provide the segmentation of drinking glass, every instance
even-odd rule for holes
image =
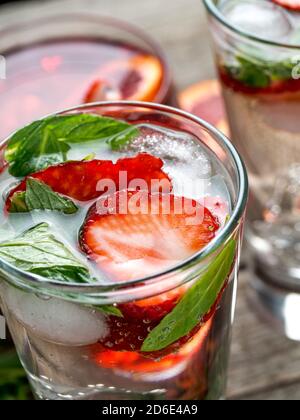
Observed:
[[[0,258],[0,285],[1,305],[20,358],[25,369],[35,395],[38,399],[73,400],[87,399],[96,400],[129,400],[140,399],[163,400],[217,400],[225,397],[228,357],[236,297],[238,271],[244,216],[248,192],[247,177],[243,163],[233,145],[221,132],[193,115],[163,105],[121,102],[88,105],[66,111],[62,114],[89,113],[118,118],[133,124],[146,123],[161,129],[179,130],[192,135],[201,145],[209,157],[215,172],[219,167],[218,179],[226,185],[232,211],[226,222],[209,244],[198,253],[169,269],[147,278],[118,283],[64,284],[20,271]],[[144,330],[148,324],[151,332],[151,320],[145,318],[143,314],[148,301],[156,297],[161,304],[169,293],[174,293],[182,287],[189,290],[196,285],[203,289],[197,298],[196,303],[215,290],[216,282],[222,280],[222,292],[216,296],[208,314],[200,319],[195,329],[175,343],[157,352],[143,353],[131,345],[131,351],[117,351],[109,349],[109,344],[102,346],[99,339],[105,336],[114,337],[117,331],[122,334],[121,339],[126,340],[129,328]],[[117,320],[114,315],[104,314],[98,308],[104,305],[112,305],[122,309],[123,318]],[[174,321],[184,320],[188,322],[191,314],[184,311]],[[135,307],[134,318],[129,317],[128,305]],[[228,271],[224,279],[224,263]]]
[[[143,100],[171,105],[175,105],[175,92],[170,68],[165,55],[160,46],[149,36],[140,29],[126,22],[113,18],[83,13],[70,13],[56,15],[42,16],[23,23],[7,26],[0,30],[0,66],[5,64],[5,74],[0,79],[0,105],[3,110],[0,137],[5,138],[13,131],[47,114],[88,102],[122,99]],[[130,98],[140,84],[138,97]]]
[[[280,30],[288,32],[275,41],[271,40],[272,34],[268,34],[269,40],[262,39],[262,33],[244,29],[242,25],[247,19],[243,14],[240,18],[240,28],[236,27],[223,12],[237,6],[241,8],[242,2],[211,0],[205,0],[214,47],[217,67],[221,82],[233,141],[245,161],[249,174],[251,191],[250,195],[246,236],[250,251],[253,256],[253,280],[250,295],[260,314],[275,325],[291,339],[300,340],[300,328],[295,321],[300,315],[300,254],[299,250],[300,230],[300,111],[299,46],[287,41],[293,15],[289,16],[285,10],[279,8],[270,2],[244,2],[247,7],[265,7],[269,16],[282,20],[283,24],[279,27],[275,25],[273,31]],[[238,22],[238,16],[236,12],[234,21]],[[269,84],[269,77],[273,80]]]

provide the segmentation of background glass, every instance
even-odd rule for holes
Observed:
[[[6,79],[0,80],[0,105],[3,110],[3,123],[0,128],[0,138],[6,137],[14,130],[49,113],[87,102],[95,102],[93,91],[98,81],[107,78],[110,83],[109,74],[115,74],[116,84],[124,77],[128,91],[137,83],[139,77],[145,77],[148,84],[153,82],[149,73],[158,71],[153,65],[149,67],[140,65],[140,73],[134,73],[135,68],[129,68],[125,65],[136,55],[149,55],[159,60],[159,70],[163,74],[153,93],[150,86],[150,101],[171,105],[176,103],[175,93],[170,70],[165,55],[158,44],[141,30],[132,25],[117,19],[81,13],[59,14],[33,19],[23,24],[9,25],[0,31],[0,55],[6,59]],[[119,94],[112,89],[111,95]],[[97,100],[107,100],[106,96]],[[109,100],[123,99],[114,97]]]
[[[247,239],[254,257],[254,290],[262,304],[260,310],[292,339],[300,339],[300,328],[294,321],[300,317],[300,247],[300,118],[300,81],[292,78],[292,72],[297,70],[299,59],[300,45],[295,46],[259,39],[259,33],[250,34],[233,27],[220,10],[227,1],[205,0],[216,56],[216,61],[222,85],[233,140],[244,159],[249,172],[251,191],[248,214]],[[222,68],[223,64],[234,65],[236,58],[254,61],[261,58],[269,64],[286,60],[295,61],[295,68],[290,69],[290,85],[286,92],[272,92],[255,91],[246,88],[240,90],[226,80]]]

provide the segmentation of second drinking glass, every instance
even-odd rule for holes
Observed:
[[[250,174],[251,192],[248,215],[247,239],[254,256],[255,268],[255,280],[253,284],[256,293],[262,303],[260,307],[264,315],[273,320],[290,338],[300,339],[300,329],[294,320],[299,318],[300,292],[300,121],[300,63],[299,14],[290,12],[268,0],[219,1],[215,0],[205,0],[215,47],[217,67],[222,85],[233,140],[244,158]]]

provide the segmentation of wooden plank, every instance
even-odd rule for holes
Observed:
[[[259,392],[258,394],[251,395],[241,400],[247,400],[254,401],[252,400],[272,401],[276,400],[291,401],[298,401],[300,398],[300,383],[296,382],[295,384],[287,385],[280,384],[280,387],[277,383],[275,388]]]
[[[300,348],[299,344],[290,341],[282,337],[271,327],[258,318],[255,307],[250,307],[247,297],[251,280],[251,276],[249,272],[242,272],[240,278],[240,286],[235,325],[234,329],[228,391],[228,397],[235,399],[257,394],[259,390],[264,393],[271,385],[272,389],[279,388],[284,384],[285,386],[299,382],[299,391],[298,395],[300,399]]]

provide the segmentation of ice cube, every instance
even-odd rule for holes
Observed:
[[[53,298],[49,299],[45,299],[41,296],[37,296],[32,293],[27,293],[8,285],[3,282],[1,286],[1,292],[3,300],[11,313],[17,318],[19,322],[39,337],[47,341],[62,345],[79,346],[83,346],[96,343],[100,339],[106,336],[108,332],[105,316],[100,312],[96,312],[91,309],[82,307],[80,305]]]
[[[231,24],[241,30],[264,39],[276,41],[287,37],[293,32],[293,26],[287,12],[282,8],[271,2],[263,0],[233,0],[224,3],[220,10]]]
[[[169,174],[172,179],[175,194],[193,198],[205,195],[205,186],[210,178],[212,171],[212,167],[210,158],[199,141],[189,134],[161,128],[159,129],[146,125],[140,127],[140,136],[133,140],[124,150],[125,154],[149,153],[164,160],[164,170]],[[197,193],[200,189],[201,193]]]
[[[291,45],[300,45],[300,21],[299,24],[297,28],[291,33],[289,41]],[[297,56],[300,57],[300,55]]]
[[[209,174],[211,169],[209,160],[204,151],[200,143],[192,136],[187,133],[179,132],[171,130],[172,129],[154,128],[149,125],[140,125],[140,135],[128,145],[125,151],[130,152],[149,153],[162,159],[167,162],[178,163],[186,163],[197,162],[199,169],[203,175]]]

